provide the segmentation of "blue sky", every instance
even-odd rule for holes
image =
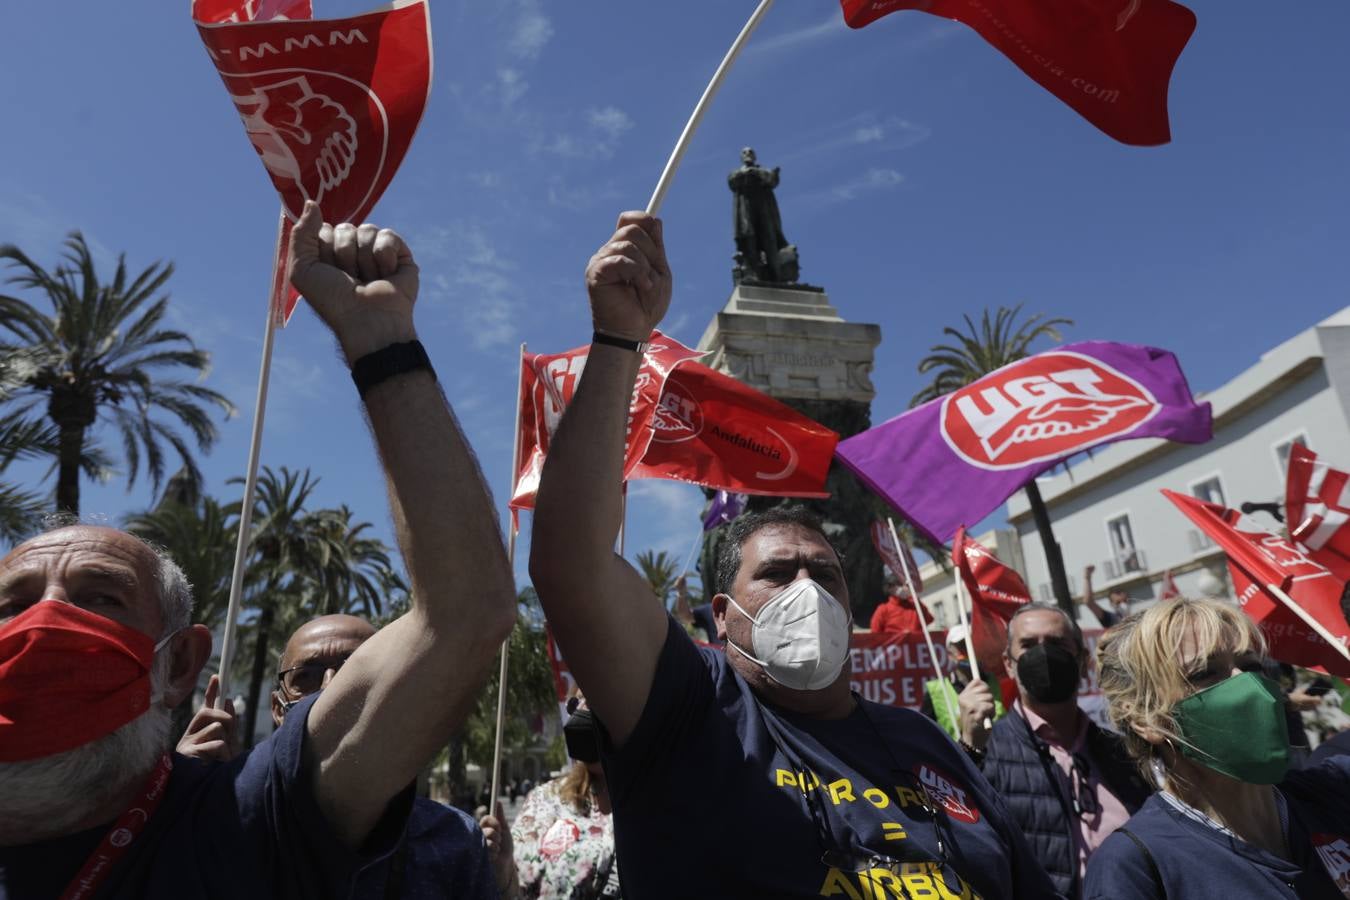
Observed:
[[[727,298],[732,249],[728,173],[746,144],[784,172],[779,195],[787,236],[800,247],[804,279],[825,286],[846,319],[881,324],[873,421],[898,414],[920,383],[913,364],[960,315],[1007,303],[1076,320],[1066,338],[1145,342],[1175,350],[1197,391],[1219,386],[1270,347],[1347,304],[1350,125],[1345,117],[1350,6],[1326,0],[1283,7],[1212,0],[1191,3],[1200,23],[1173,76],[1170,146],[1126,148],[1103,136],[963,26],[908,11],[854,33],[844,27],[834,0],[779,0],[707,116],[662,210],[677,290],[665,328],[691,345]],[[642,207],[696,97],[754,4],[751,0],[688,0],[665,3],[432,0],[435,70],[430,105],[408,158],[371,219],[404,233],[423,267],[419,329],[501,506],[507,494],[517,344],[548,353],[586,342],[590,330],[581,272],[621,209]],[[277,202],[181,3],[128,0],[115,4],[23,3],[8,9],[0,36],[0,237],[54,266],[64,232],[80,227],[107,261],[123,250],[137,269],[163,257],[175,263],[173,317],[214,355],[211,383],[241,407],[203,466],[215,493],[244,469]],[[318,321],[304,309],[278,340],[263,459],[272,466],[311,467],[321,478],[319,502],[346,503],[389,534],[382,482],[351,385]],[[643,482],[631,490],[628,548],[686,553],[697,532],[701,493],[683,484]],[[117,518],[152,501],[147,489],[85,485],[84,510]],[[364,12],[362,0],[314,0],[320,17]]]

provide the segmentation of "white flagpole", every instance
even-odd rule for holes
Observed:
[[[938,663],[934,646],[924,613],[924,608],[915,587],[905,554],[901,550],[897,532],[893,520],[888,516],[887,521],[895,550],[903,571],[903,577],[915,607],[938,681],[943,686],[942,694],[949,717],[957,726],[959,738],[960,719],[953,707],[950,695],[946,689],[946,677]]]
[[[973,635],[965,609],[965,599],[968,593],[965,588],[959,564],[954,574],[955,574],[958,590],[958,607],[961,623],[966,632],[965,641],[972,672],[972,680],[982,680],[973,642]],[[983,721],[983,726],[986,731],[992,730],[992,721],[987,716]],[[971,616],[973,619],[973,597],[970,597],[971,609]]]
[[[649,214],[654,215],[658,213],[670,184],[684,154],[707,108],[723,83],[726,75],[773,2],[773,0],[761,0],[720,63],[685,125],[667,161],[646,209]]]
[[[1340,654],[1350,661],[1350,650],[1309,613],[1304,609],[1289,595],[1277,586],[1268,584],[1266,588],[1329,644],[1335,648]]]
[[[681,575],[686,575],[694,559],[703,542],[705,531],[700,529],[698,536],[693,544],[681,570]]]
[[[501,759],[503,746],[507,690],[510,634],[501,647],[499,675],[499,688],[495,729],[495,738],[491,778],[491,792],[487,813],[494,816],[500,788]],[[523,341],[520,346],[516,399],[517,405],[514,421],[515,426],[513,438],[512,469],[510,476],[511,494],[513,494],[519,470],[520,435],[521,427],[521,394],[523,387],[523,370],[526,345]],[[514,517],[508,517],[508,559],[514,580],[517,531],[514,522]]]
[[[280,215],[267,313],[263,347],[240,516],[235,556],[226,619],[226,625],[221,645],[218,694],[215,708],[220,708],[229,695],[230,668],[242,598],[242,586],[256,486],[276,327],[280,312],[277,308],[285,293],[285,260],[280,258],[287,223],[284,208]]]

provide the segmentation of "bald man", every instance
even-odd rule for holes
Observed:
[[[390,857],[360,872],[352,897],[357,900],[364,898],[427,898],[447,896],[496,900],[498,893],[489,855],[481,830],[473,819],[461,811],[424,798],[416,798],[401,847]],[[289,711],[302,700],[325,689],[355,651],[377,632],[367,620],[356,616],[340,614],[318,617],[300,626],[289,638],[280,658],[275,688],[271,693],[271,715],[277,728],[281,728]],[[205,707],[198,711],[176,749],[181,755],[227,761],[233,756],[233,708],[212,709],[214,676]]]

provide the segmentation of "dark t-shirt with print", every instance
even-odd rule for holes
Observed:
[[[913,711],[863,702],[844,720],[820,720],[774,710],[760,703],[719,651],[695,647],[672,620],[641,719],[621,750],[604,747],[604,762],[614,809],[618,860],[626,894],[647,898],[847,897],[856,898],[935,897],[1036,900],[1056,896],[1000,800],[963,753],[935,724]]]
[[[393,801],[359,854],[341,844],[318,807],[304,762],[305,721],[314,701],[309,697],[290,711],[282,727],[264,742],[229,763],[209,763],[174,755],[174,767],[164,797],[145,829],[110,872],[96,896],[100,900],[265,900],[272,898],[346,898],[358,869],[389,854],[402,835],[411,800],[411,791]],[[105,836],[109,824],[68,836],[26,845],[0,848],[0,900],[50,900],[59,896]]]
[[[1124,834],[1111,834],[1090,859],[1085,882],[1085,900],[1152,900],[1164,897],[1198,900],[1344,900],[1350,895],[1350,759],[1344,756],[1292,773],[1278,788],[1286,801],[1281,822],[1293,859],[1285,860],[1186,815],[1156,794],[1124,826],[1149,848],[1166,892],[1161,895],[1141,849]]]

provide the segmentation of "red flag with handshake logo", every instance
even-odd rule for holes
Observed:
[[[1023,359],[840,443],[836,456],[876,492],[935,542],[945,543],[963,523],[980,521],[1033,478],[1077,452],[1122,439],[1153,437],[1200,444],[1212,438],[1210,404],[1195,402],[1174,354],[1157,348],[1106,342],[1080,342]]]
[[[971,638],[982,675],[1003,678],[1006,674],[1002,658],[1007,644],[1007,626],[1019,607],[1031,602],[1030,594],[1020,574],[999,560],[983,545],[967,536],[963,527],[958,529],[952,547],[952,559],[971,599]]]
[[[839,435],[755,389],[695,361],[702,354],[654,331],[637,380],[629,412],[624,480],[648,478],[684,481],[712,488],[747,494],[814,497],[828,497],[824,482]],[[589,350],[588,346],[553,355],[526,354],[523,361],[520,432],[521,450],[511,508],[532,509],[549,443],[584,368]]]
[[[230,3],[223,0],[198,0],[193,9],[201,38],[226,87],[253,146],[280,195],[285,215],[294,222],[308,199],[319,203],[326,221],[361,223],[381,196],[404,157],[423,114],[431,82],[430,32],[426,0],[400,0],[388,8],[345,19],[314,20],[303,17],[310,12],[308,0],[252,0]],[[284,316],[290,316],[296,297],[288,299]]]
[[[896,10],[920,10],[967,24],[1034,80],[1112,138],[1131,145],[1157,145],[1170,141],[1167,96],[1171,73],[1197,22],[1193,11],[1170,0],[841,0],[845,22],[858,29]]]

